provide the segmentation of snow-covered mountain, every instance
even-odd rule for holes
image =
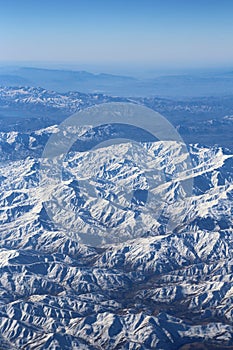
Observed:
[[[43,88],[37,87],[27,87],[23,86],[21,87],[0,87],[0,107],[6,109],[13,106],[18,108],[23,107],[25,108],[36,107],[38,112],[39,108],[43,111],[49,111],[50,109],[61,110],[65,113],[73,113],[83,108],[94,105],[106,102],[119,101],[129,101],[125,98],[108,96],[103,94],[93,93],[86,94],[79,92],[72,92],[60,93],[53,91],[47,90]]]
[[[109,100],[114,100],[114,97],[111,98],[102,94],[87,94],[76,92],[60,93],[53,91],[49,91],[45,89],[41,88],[29,87],[21,86],[23,87],[0,87],[1,105],[6,107],[12,104],[21,105],[32,105],[43,106],[49,108],[66,109],[71,113],[78,110],[83,106],[88,107],[86,106],[105,102]]]
[[[0,130],[5,132],[14,131],[24,133],[29,131],[31,132],[59,123],[72,114],[84,108],[101,103],[112,102],[132,102],[142,104],[164,115],[179,131],[186,143],[200,143],[211,146],[216,144],[232,150],[232,143],[233,121],[231,117],[233,114],[233,100],[232,96],[218,97],[211,97],[173,100],[155,97],[145,98],[125,98],[108,96],[103,94],[91,93],[70,92],[60,93],[42,88],[38,87],[0,87]]]
[[[193,168],[188,173],[184,166],[182,145],[176,142],[128,143],[79,152],[74,148],[65,158],[63,176],[58,186],[46,189],[40,178],[41,150],[52,133],[56,133],[58,125],[29,133],[10,132],[1,134],[2,159],[0,165],[0,204],[1,239],[0,246],[0,349],[158,349],[162,350],[189,349],[188,344],[193,344],[196,349],[203,344],[209,349],[231,349],[233,345],[233,246],[232,237],[233,155],[219,147],[211,148],[194,145],[189,147]],[[57,198],[56,217],[49,216],[44,201],[48,200],[51,193]],[[151,175],[157,180],[157,186],[151,190],[152,200],[148,200],[149,189],[147,180]],[[192,193],[183,197],[183,189],[190,178],[192,182]],[[168,225],[168,219],[176,223],[172,231]],[[89,234],[90,244],[82,244]],[[153,198],[162,200],[154,206]],[[113,235],[108,245],[109,234]]]
[[[59,123],[72,114],[84,108],[98,104],[108,102],[112,102],[129,101],[125,98],[108,96],[102,94],[92,93],[87,94],[78,92],[72,92],[60,93],[42,88],[38,87],[23,86],[21,87],[0,87],[0,130],[3,132],[12,131],[21,132],[34,131]]]

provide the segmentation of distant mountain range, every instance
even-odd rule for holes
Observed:
[[[169,97],[175,98],[226,95],[233,94],[233,72],[216,73],[212,73],[177,75],[154,77],[147,79],[140,79],[126,76],[122,76],[107,74],[95,74],[84,71],[77,71],[48,69],[28,67],[11,69],[3,68],[0,69],[0,86],[18,86],[23,85],[41,87],[59,92],[76,91],[80,91],[86,93],[100,93],[128,97],[150,96]]]
[[[78,92],[59,93],[54,91],[41,88],[29,87],[4,87],[0,88],[0,129],[2,132],[15,131],[28,132],[41,128],[45,128],[54,124],[58,124],[68,116],[84,108],[97,104],[109,102],[130,102],[144,105],[164,115],[179,131],[184,140],[188,143],[198,143],[209,146],[218,145],[227,148],[232,149],[233,111],[233,96],[212,97],[174,100],[155,97],[147,98],[129,98],[115,97],[107,95],[94,93],[87,94]]]

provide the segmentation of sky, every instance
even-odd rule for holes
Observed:
[[[0,0],[0,62],[36,62],[98,64],[118,65],[158,67],[208,67],[233,66],[233,0],[227,0],[95,0]]]

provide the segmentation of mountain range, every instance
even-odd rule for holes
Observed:
[[[176,98],[222,96],[233,94],[233,75],[231,71],[213,72],[193,72],[156,76],[149,78],[138,78],[127,76],[102,73],[96,74],[85,71],[54,69],[49,69],[34,67],[0,67],[0,85],[9,86],[29,86],[42,87],[48,90],[54,90],[59,92],[76,91],[81,91],[85,93],[101,93],[111,95],[129,97],[145,97],[152,96],[172,98]]]
[[[233,156],[231,152],[220,147],[208,147],[197,144],[188,146],[193,170],[187,174],[182,157],[182,145],[178,142],[163,141],[135,144],[130,142],[82,152],[72,149],[65,159],[63,175],[60,184],[46,189],[40,178],[41,150],[50,136],[59,130],[58,124],[47,128],[26,132],[2,132],[0,136],[1,153],[0,172],[1,189],[0,200],[1,204],[0,281],[0,349],[123,349],[156,349],[160,350],[197,349],[233,349],[233,305],[233,249],[232,234]],[[155,188],[156,198],[160,198],[159,214],[155,215],[155,208],[145,196],[148,174],[155,172],[163,181]],[[54,217],[48,214],[45,204],[51,193],[56,196],[58,206]],[[182,197],[182,189],[188,177],[192,179],[192,194]],[[173,230],[169,230],[167,217],[177,224]],[[126,194],[127,190],[132,194],[132,201]],[[88,181],[93,189],[85,185]],[[111,243],[107,242],[111,234]],[[88,235],[91,243],[87,244]]]
[[[179,132],[186,143],[194,144],[197,143],[208,146],[213,146],[217,145],[232,150],[233,110],[233,96],[196,98],[174,100],[155,97],[147,98],[149,97],[129,98],[115,97],[103,94],[92,93],[88,94],[77,92],[72,92],[60,93],[42,88],[28,87],[23,86],[19,87],[9,87],[0,87],[0,128],[2,132],[14,131],[23,133],[30,132],[60,123],[66,118],[80,110],[98,104],[110,102],[129,102],[143,105],[150,108],[163,115]]]

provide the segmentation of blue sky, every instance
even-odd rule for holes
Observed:
[[[30,61],[71,62],[91,64],[145,65],[153,67],[178,67],[233,66],[233,0],[138,0],[65,0],[0,0],[0,61]]]

